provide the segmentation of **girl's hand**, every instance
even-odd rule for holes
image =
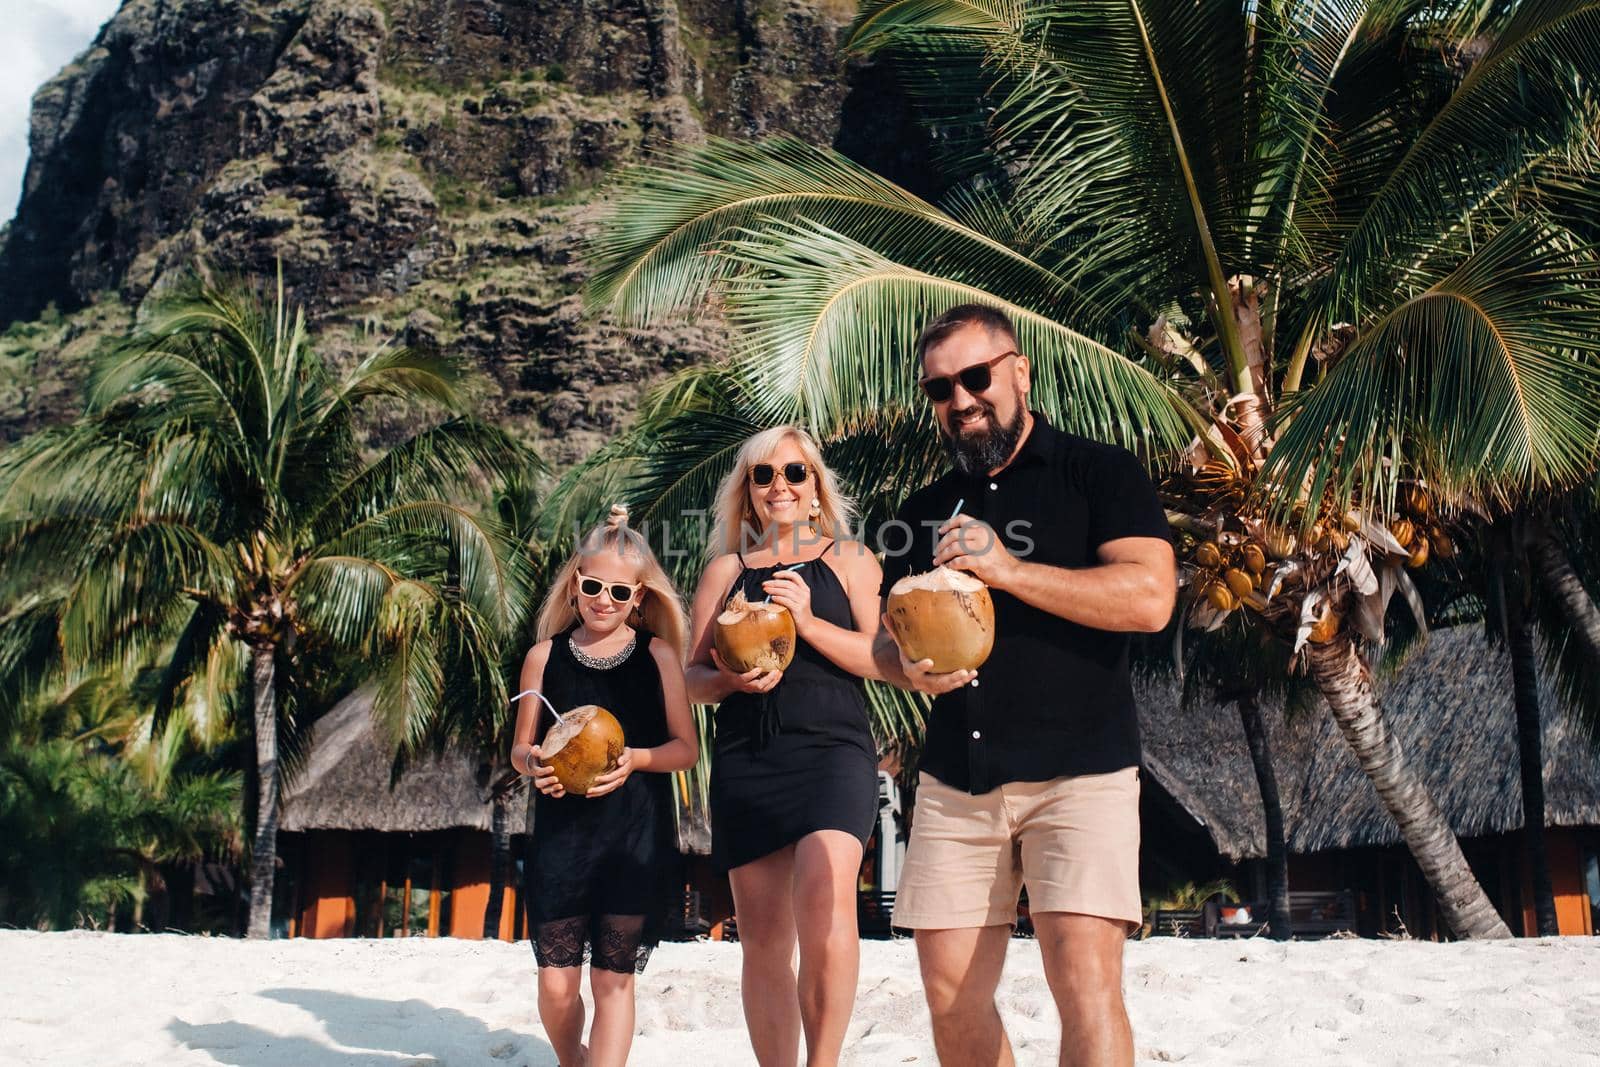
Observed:
[[[718,652],[713,647],[709,652],[724,682],[733,691],[749,693],[760,693],[769,691],[782,679],[782,670],[764,672],[758,668],[742,673],[733,672],[721,659]]]
[[[810,628],[815,619],[812,611],[810,587],[794,570],[780,570],[762,584],[762,588],[774,602],[786,608],[792,616],[797,635],[804,635]]]
[[[565,790],[555,774],[554,768],[550,766],[539,764],[538,760],[542,758],[542,754],[537,746],[533,746],[530,758],[532,765],[535,786],[540,792],[553,797],[560,797],[565,795]]]
[[[616,767],[596,778],[585,796],[591,799],[611,793],[622,785],[633,772],[632,749],[624,747]]]

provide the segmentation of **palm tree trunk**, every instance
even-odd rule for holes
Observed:
[[[1545,592],[1558,606],[1568,622],[1573,637],[1583,649],[1593,669],[1600,672],[1600,611],[1573,567],[1565,551],[1544,522],[1530,523],[1528,542],[1530,554],[1537,577]]]
[[[251,855],[250,909],[247,934],[250,939],[264,939],[270,936],[271,912],[275,871],[278,810],[278,765],[275,692],[275,650],[269,646],[252,648],[252,672],[254,707],[254,726],[258,782],[257,816]]]
[[[1311,673],[1357,761],[1372,782],[1437,899],[1439,908],[1453,932],[1460,938],[1508,938],[1512,935],[1475,878],[1451,829],[1382,716],[1370,677],[1349,637],[1342,634],[1330,643],[1306,645]]]
[[[509,832],[509,791],[499,791],[492,799],[492,837],[489,891],[483,926],[483,939],[494,939],[499,936],[506,879],[510,866],[511,836]]]
[[[1286,838],[1282,805],[1271,757],[1270,745],[1265,723],[1254,693],[1239,698],[1237,702],[1261,797],[1265,823],[1269,937],[1285,941],[1292,937],[1292,924],[1289,897]]]
[[[1529,863],[1537,929],[1539,936],[1556,936],[1559,932],[1546,842],[1542,744],[1536,652],[1533,629],[1524,600],[1523,577],[1515,570],[1508,575],[1498,567],[1503,584],[1507,636],[1511,656],[1524,820],[1524,840]]]

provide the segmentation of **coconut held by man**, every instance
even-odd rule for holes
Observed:
[[[975,576],[942,565],[930,571],[902,578],[893,585],[887,599],[888,626],[908,661],[932,660],[931,672],[936,674],[975,669],[985,662],[993,648],[995,626],[993,602],[987,586]]]

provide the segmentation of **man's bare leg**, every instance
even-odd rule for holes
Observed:
[[[924,989],[932,1018],[936,1050],[940,1063],[947,1067],[1013,1067],[1015,1061],[995,1001],[995,997],[1011,932],[1009,924],[983,927],[916,931],[915,936]]]
[[[1133,1038],[1122,994],[1123,957],[1128,925],[1122,921],[1065,912],[1032,913],[1046,976],[1062,1021],[1061,1067],[1131,1067],[1134,1060]]]

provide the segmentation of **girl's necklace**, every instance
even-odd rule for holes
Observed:
[[[569,634],[568,639],[569,648],[575,658],[581,665],[594,670],[609,670],[626,661],[636,649],[637,639],[637,631],[635,631],[621,650],[611,655],[602,657],[593,657],[583,651],[578,645],[575,639],[575,634]]]

